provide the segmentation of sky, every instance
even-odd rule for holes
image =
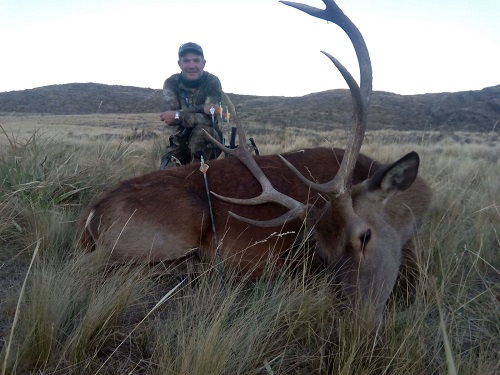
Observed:
[[[55,84],[89,82],[160,89],[166,78],[179,71],[177,51],[180,45],[191,40],[203,46],[207,63],[205,69],[219,77],[225,92],[250,95],[299,96],[347,86],[333,65],[320,51],[325,50],[341,61],[355,77],[359,76],[354,50],[347,37],[339,27],[282,4],[276,0],[0,0],[0,92],[28,89]],[[476,90],[500,84],[500,0],[338,0],[337,4],[359,28],[368,46],[373,66],[373,90],[402,94],[414,94]],[[304,0],[305,4],[325,8],[321,0]]]

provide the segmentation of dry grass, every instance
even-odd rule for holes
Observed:
[[[391,161],[414,149],[422,158],[421,173],[434,189],[434,203],[425,226],[416,243],[420,273],[415,302],[405,310],[395,303],[388,305],[384,326],[377,337],[366,336],[357,327],[353,314],[341,314],[323,276],[308,278],[299,273],[285,273],[277,279],[264,277],[257,282],[240,282],[229,275],[225,290],[221,288],[220,277],[214,270],[193,278],[159,277],[157,270],[129,266],[111,270],[96,265],[76,247],[75,218],[98,190],[123,178],[155,169],[165,141],[160,125],[144,128],[161,134],[158,138],[141,141],[126,136],[143,121],[156,124],[154,115],[133,119],[122,128],[112,128],[113,115],[86,116],[0,117],[4,132],[0,139],[0,370],[2,374],[312,374],[500,374],[500,148],[495,134],[401,132],[385,131],[368,133],[363,152],[383,161]],[[262,153],[323,145],[343,146],[344,131],[320,132],[295,128],[265,128],[249,123],[249,135],[256,139]],[[98,134],[117,134],[108,140]]]

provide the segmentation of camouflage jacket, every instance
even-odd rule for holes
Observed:
[[[220,80],[216,76],[205,71],[200,81],[199,86],[193,89],[185,86],[180,79],[181,73],[174,74],[165,81],[163,88],[163,102],[164,110],[180,110],[180,125],[177,125],[174,133],[182,130],[184,127],[189,128],[199,125],[212,126],[212,116],[204,114],[203,105],[209,103],[211,104],[220,103],[222,98],[222,90]],[[214,125],[218,128],[217,123],[217,116],[216,116]]]

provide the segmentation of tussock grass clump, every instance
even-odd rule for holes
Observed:
[[[117,322],[122,318],[127,307],[141,296],[144,290],[140,283],[143,273],[131,272],[128,268],[108,274],[100,272],[90,265],[83,266],[81,259],[62,263],[45,261],[39,262],[34,270],[31,284],[21,311],[21,323],[15,335],[19,351],[18,356],[24,360],[19,364],[19,368],[39,368],[64,367],[70,364],[85,364],[111,341],[115,340]]]
[[[144,270],[123,268],[109,272],[96,266],[83,257],[62,261],[45,259],[37,261],[27,290],[23,297],[19,312],[20,320],[13,334],[13,345],[15,354],[6,359],[6,367],[12,372],[35,368],[51,372],[74,370],[76,374],[87,368],[93,368],[93,359],[108,348],[112,349],[117,340],[123,337],[119,328],[119,323],[124,321],[124,314],[134,310],[133,304],[138,304],[143,295],[147,293],[149,281]]]
[[[182,298],[175,300],[176,317],[168,320],[157,318],[152,328],[156,337],[152,359],[161,373],[190,373],[194,374],[215,373],[255,373],[264,372],[266,367],[295,374],[299,368],[312,370],[317,360],[317,346],[311,343],[319,344],[321,340],[313,332],[312,327],[318,325],[318,318],[327,318],[326,309],[329,305],[326,290],[320,287],[303,288],[294,279],[278,280],[274,283],[268,279],[255,283],[246,283],[236,279],[231,279],[224,294],[220,291],[217,274],[199,280],[183,294]]]
[[[82,202],[87,203],[98,191],[114,184],[119,180],[139,173],[145,169],[145,164],[142,159],[142,152],[125,143],[108,144],[104,143],[77,145],[68,144],[53,137],[48,138],[36,130],[29,138],[19,137],[15,134],[9,134],[4,131],[4,135],[0,167],[0,193],[2,197],[0,204],[0,236],[9,241],[24,239],[23,247],[42,239],[42,245],[48,241],[54,246],[54,239],[61,236],[79,212]],[[74,235],[74,229],[71,224],[71,230]]]
[[[407,307],[395,298],[387,307],[384,325],[371,335],[360,329],[360,318],[353,312],[340,307],[325,275],[312,276],[300,271],[289,272],[255,281],[241,280],[227,273],[225,288],[221,287],[220,275],[214,270],[197,275],[176,276],[160,272],[152,267],[125,266],[108,268],[85,254],[77,246],[75,219],[96,193],[121,179],[156,169],[166,139],[155,139],[150,150],[120,140],[75,143],[37,133],[25,138],[3,132],[0,156],[0,374],[107,374],[128,373],[161,374],[312,374],[496,374],[500,372],[500,296],[500,188],[500,150],[493,136],[484,136],[386,132],[369,133],[362,152],[384,162],[393,161],[413,149],[421,155],[420,174],[429,182],[434,192],[433,205],[422,231],[414,242],[417,284],[412,292],[413,302]],[[255,127],[256,141],[262,153],[288,150],[315,145],[343,147],[346,132],[307,132],[284,128],[280,132]]]

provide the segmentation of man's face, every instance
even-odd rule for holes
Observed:
[[[195,53],[188,52],[179,58],[178,64],[181,70],[181,74],[185,79],[194,81],[199,79],[203,74],[205,65],[205,61],[203,57]]]

